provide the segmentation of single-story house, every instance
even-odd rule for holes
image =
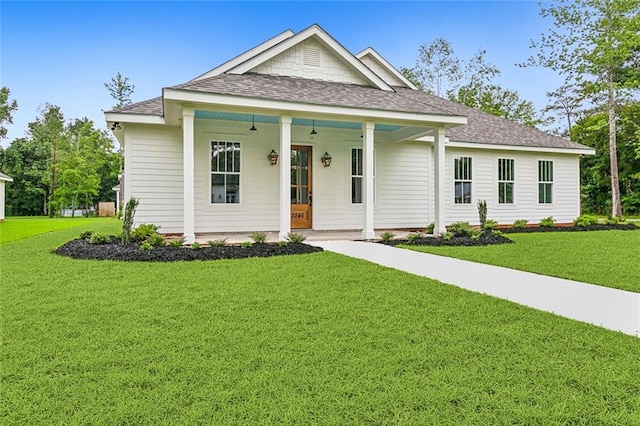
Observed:
[[[317,24],[297,33],[288,30],[185,83],[163,88],[161,96],[104,113],[108,124],[124,148],[124,199],[139,198],[136,223],[155,223],[166,233],[182,233],[189,242],[199,233],[259,231],[277,231],[281,239],[293,229],[334,230],[362,230],[363,238],[373,238],[375,229],[423,228],[434,221],[436,232],[444,232],[446,225],[460,220],[478,223],[477,200],[486,200],[490,218],[504,224],[523,218],[535,222],[550,215],[560,222],[571,222],[580,212],[579,156],[594,153],[594,149],[422,92],[371,47],[353,55]]]
[[[0,221],[4,220],[5,218],[5,182],[12,182],[13,180],[12,178],[5,174],[1,172],[0,173]]]

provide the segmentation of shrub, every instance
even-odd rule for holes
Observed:
[[[125,210],[123,220],[123,229],[122,242],[125,246],[129,244],[131,240],[131,233],[133,224],[133,220],[135,215],[135,211],[140,201],[132,196],[125,206]]]
[[[265,232],[257,231],[253,231],[250,236],[254,243],[258,244],[262,244],[266,242],[267,238],[267,236]]]
[[[485,230],[485,223],[487,219],[487,205],[486,200],[478,200],[477,204],[477,208],[479,216],[479,220],[481,228]]]
[[[472,235],[473,229],[469,223],[465,221],[460,221],[454,223],[447,227],[447,230],[453,234],[453,236],[461,236]]]
[[[418,240],[422,239],[423,235],[420,233],[411,233],[407,235],[407,242],[410,244],[415,244]]]
[[[432,222],[427,226],[426,231],[426,233],[429,234],[433,234],[435,226],[435,224],[436,223]]]
[[[168,244],[171,247],[180,247],[184,244],[185,240],[184,236],[174,240],[169,241]]]
[[[604,224],[607,225],[615,225],[619,224],[620,220],[616,217],[609,216],[604,220]]]
[[[136,229],[132,231],[131,236],[132,239],[138,242],[142,242],[152,235],[156,234],[159,227],[153,224],[146,224],[144,223],[139,225]]]
[[[199,250],[201,248],[200,243],[196,241],[191,244],[191,248],[194,250]]]
[[[289,232],[286,237],[286,241],[293,243],[302,243],[306,240],[306,236],[297,233],[293,233]]]
[[[451,232],[445,232],[441,237],[443,241],[448,241],[452,239],[453,235]]]
[[[242,248],[248,248],[252,247],[253,243],[250,241],[245,241],[240,244]]]
[[[552,216],[548,216],[550,217],[543,218],[539,223],[539,226],[544,227],[555,227],[556,221]]]
[[[573,220],[573,224],[574,226],[585,227],[593,224],[597,224],[598,222],[597,218],[592,216],[582,215]]]
[[[518,219],[516,220],[515,220],[512,226],[513,228],[518,229],[522,229],[527,227],[528,221],[527,219]]]
[[[147,241],[144,241],[140,246],[140,250],[146,251],[149,250],[153,250],[153,245]]]
[[[222,247],[226,245],[228,240],[229,239],[225,238],[223,239],[211,240],[207,242],[208,245],[212,247]]]
[[[494,237],[498,237],[503,235],[503,233],[499,230],[495,229],[491,231],[491,235]]]
[[[94,231],[83,231],[82,233],[81,231],[80,237],[81,239],[90,240],[92,235],[94,234]]]
[[[164,246],[166,243],[164,236],[155,233],[149,236],[148,236],[145,242],[146,242],[155,247]]]
[[[110,242],[110,236],[108,235],[97,233],[92,233],[91,238],[90,236],[89,242],[92,244],[106,244]]]
[[[396,236],[395,235],[395,234],[391,232],[387,231],[383,233],[382,233],[380,237],[383,242],[387,243]]]
[[[279,241],[278,244],[280,247],[286,247],[288,244],[288,242],[286,241]]]
[[[481,236],[482,235],[482,231],[480,230],[473,230],[470,236],[473,241],[474,241],[478,240]]]
[[[494,220],[490,219],[486,219],[484,224],[482,228],[484,230],[491,230],[495,229],[498,225],[498,222]]]

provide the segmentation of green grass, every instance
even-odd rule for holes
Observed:
[[[120,222],[113,218],[59,218],[37,217],[6,217],[5,220],[0,222],[0,244],[11,242],[41,234],[58,230],[74,227],[78,227],[102,221],[115,222]]]
[[[0,373],[0,423],[7,424],[403,424],[639,424],[640,415],[640,345],[638,339],[361,261],[326,252],[312,255],[226,261],[157,264],[79,261],[50,254],[51,249],[78,235],[78,229],[68,229],[6,244],[0,249],[2,334]],[[90,227],[101,232],[116,231],[116,223],[96,222]]]
[[[404,248],[483,263],[501,266],[626,290],[640,292],[640,231],[591,231],[585,232],[532,233],[526,234],[504,234],[516,243],[509,244],[479,247],[451,247],[401,246]]]

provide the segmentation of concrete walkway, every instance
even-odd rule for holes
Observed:
[[[500,267],[402,249],[375,243],[351,241],[319,241],[309,243],[331,251],[433,279],[473,291],[483,293],[570,318],[640,337],[640,293],[625,291]]]

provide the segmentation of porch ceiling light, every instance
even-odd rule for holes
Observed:
[[[272,150],[268,155],[267,157],[269,161],[270,165],[274,166],[277,165],[278,160],[279,156],[277,152],[276,151],[272,149]]]
[[[310,133],[309,138],[313,140],[316,136],[318,134],[316,130],[315,129],[315,120],[312,120],[312,131]]]
[[[250,129],[249,130],[251,135],[253,135],[257,134],[258,130],[255,126],[255,115],[252,115],[252,125]]]
[[[324,167],[328,167],[331,165],[332,157],[327,153],[329,152],[325,152],[323,156],[321,157],[321,161]]]
[[[113,122],[111,128],[112,131],[117,130],[115,129],[120,130],[121,128],[121,127],[119,122]]]

